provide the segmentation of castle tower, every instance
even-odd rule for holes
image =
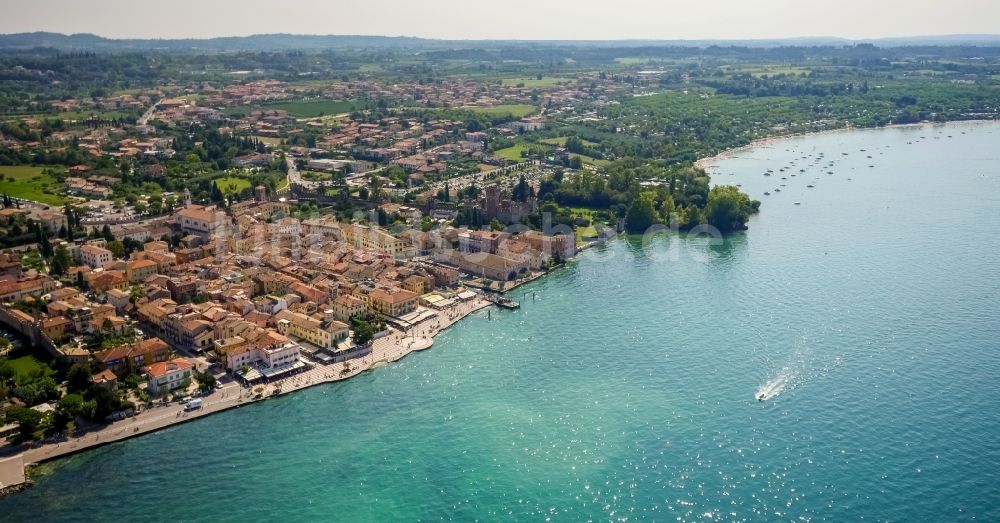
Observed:
[[[500,198],[500,192],[498,184],[488,186],[486,189],[485,202],[485,214],[490,218],[495,218],[499,210]]]

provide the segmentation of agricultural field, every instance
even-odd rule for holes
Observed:
[[[344,100],[340,101],[321,99],[311,99],[307,100],[288,101],[258,105],[233,107],[228,108],[223,112],[229,115],[238,114],[244,114],[254,111],[265,111],[280,110],[287,111],[290,116],[301,118],[312,118],[347,113],[362,107],[358,102]]]
[[[810,73],[810,68],[806,67],[795,67],[783,65],[763,65],[759,66],[751,66],[723,67],[722,69],[732,73],[748,73],[756,77],[782,75],[780,74],[791,75],[806,75]]]
[[[233,176],[223,177],[215,179],[215,185],[225,194],[234,194],[242,192],[243,190],[251,187],[251,181],[245,178]]]
[[[660,61],[649,57],[618,57],[613,60],[617,63],[623,65],[637,65],[655,62]]]
[[[554,87],[562,83],[568,82],[572,83],[576,80],[557,77],[550,77],[544,76],[540,79],[533,77],[505,78],[501,81],[504,86],[512,87],[521,86],[527,88],[545,88]]]
[[[540,139],[539,143],[564,147],[566,143],[567,137],[556,137],[558,138]],[[598,145],[597,143],[586,140],[581,139],[582,144],[587,147],[592,147]]]
[[[282,141],[281,138],[273,137],[254,136],[253,138],[261,142],[270,146],[275,147],[280,146]]]
[[[527,151],[529,147],[525,144],[516,144],[516,145],[495,151],[493,155],[515,162],[519,162],[523,161],[522,152]]]
[[[63,205],[69,200],[59,194],[63,188],[62,184],[49,174],[42,174],[45,167],[37,166],[0,166],[0,193],[15,197],[36,201],[47,204],[58,206]]]
[[[531,105],[523,104],[513,104],[509,105],[485,106],[467,106],[462,109],[487,115],[496,116],[511,115],[515,117],[524,117],[536,111],[536,107]]]
[[[124,118],[131,115],[136,116],[142,113],[116,110],[103,110],[95,108],[83,108],[69,111],[22,112],[0,114],[0,121],[15,120],[19,120],[25,118],[31,118],[61,120],[68,122],[76,122],[89,120],[92,117],[108,120]]]

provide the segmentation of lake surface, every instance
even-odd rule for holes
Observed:
[[[633,238],[588,251],[570,266],[519,290],[520,311],[475,314],[438,338],[435,348],[355,378],[239,409],[48,464],[29,490],[0,500],[3,521],[149,521],[484,520],[927,521],[1000,520],[1000,124],[955,124],[829,134],[784,140],[720,161],[712,170],[715,182],[740,184],[764,205],[747,232],[714,246],[707,238]]]

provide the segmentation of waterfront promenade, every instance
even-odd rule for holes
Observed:
[[[437,316],[405,331],[392,329],[388,335],[374,341],[371,353],[364,357],[328,365],[316,364],[310,369],[290,377],[245,389],[236,383],[231,383],[203,398],[203,407],[186,413],[183,406],[177,403],[149,408],[132,417],[106,425],[98,430],[89,431],[78,436],[30,447],[18,454],[0,461],[0,487],[8,487],[25,482],[23,467],[75,453],[87,449],[126,439],[246,404],[264,400],[276,394],[286,394],[309,387],[350,378],[378,365],[398,361],[410,353],[431,348],[433,337],[469,314],[493,305],[480,296],[439,311]]]

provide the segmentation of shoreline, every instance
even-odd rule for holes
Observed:
[[[176,404],[152,407],[130,418],[114,422],[99,429],[86,432],[78,436],[27,447],[0,457],[0,478],[6,473],[23,478],[19,483],[0,483],[0,496],[21,490],[32,484],[28,473],[32,466],[182,424],[211,415],[319,385],[343,381],[368,371],[400,360],[414,352],[425,351],[433,346],[433,338],[471,314],[492,306],[492,303],[478,295],[470,301],[457,304],[450,308],[438,311],[439,315],[404,331],[392,329],[390,334],[374,341],[371,353],[363,357],[331,364],[315,364],[307,371],[270,383],[246,388],[234,382],[204,397],[204,406],[198,410],[185,412],[182,405]],[[260,398],[254,398],[254,390],[262,389]]]
[[[901,124],[889,124],[884,126],[862,127],[846,127],[816,131],[799,132],[756,139],[745,145],[723,150],[711,156],[700,158],[693,163],[693,167],[707,171],[717,163],[733,156],[741,152],[764,146],[771,145],[776,142],[788,139],[804,137],[811,137],[845,132],[899,128],[931,126],[941,126],[959,123],[977,124],[992,123],[999,123],[1000,119],[969,119],[967,120],[950,120],[941,122],[929,121]]]
[[[185,412],[182,405],[175,404],[150,408],[133,417],[106,425],[96,430],[85,432],[78,436],[27,447],[15,452],[4,452],[0,448],[0,478],[6,473],[19,473],[23,479],[20,483],[0,483],[0,496],[20,491],[31,485],[30,470],[33,466],[160,430],[214,414],[319,385],[343,381],[368,371],[402,359],[411,353],[424,351],[433,347],[433,338],[471,314],[495,305],[478,295],[471,300],[440,311],[437,316],[405,331],[391,329],[389,335],[374,341],[371,353],[363,357],[331,364],[316,363],[307,371],[270,383],[246,388],[234,382],[204,397],[204,406],[196,411]],[[748,144],[724,150],[712,156],[702,158],[693,163],[695,167],[706,170],[716,163],[746,150],[768,145],[786,139],[851,131],[885,129],[895,127],[941,126],[958,123],[969,124],[1000,123],[996,118],[939,122],[922,122],[874,127],[849,127],[773,136],[752,141]],[[532,275],[499,292],[503,294],[512,292],[524,285],[539,280],[557,268]],[[608,240],[588,242],[578,248],[577,255],[588,249]],[[254,397],[254,389],[263,389],[259,397]]]

